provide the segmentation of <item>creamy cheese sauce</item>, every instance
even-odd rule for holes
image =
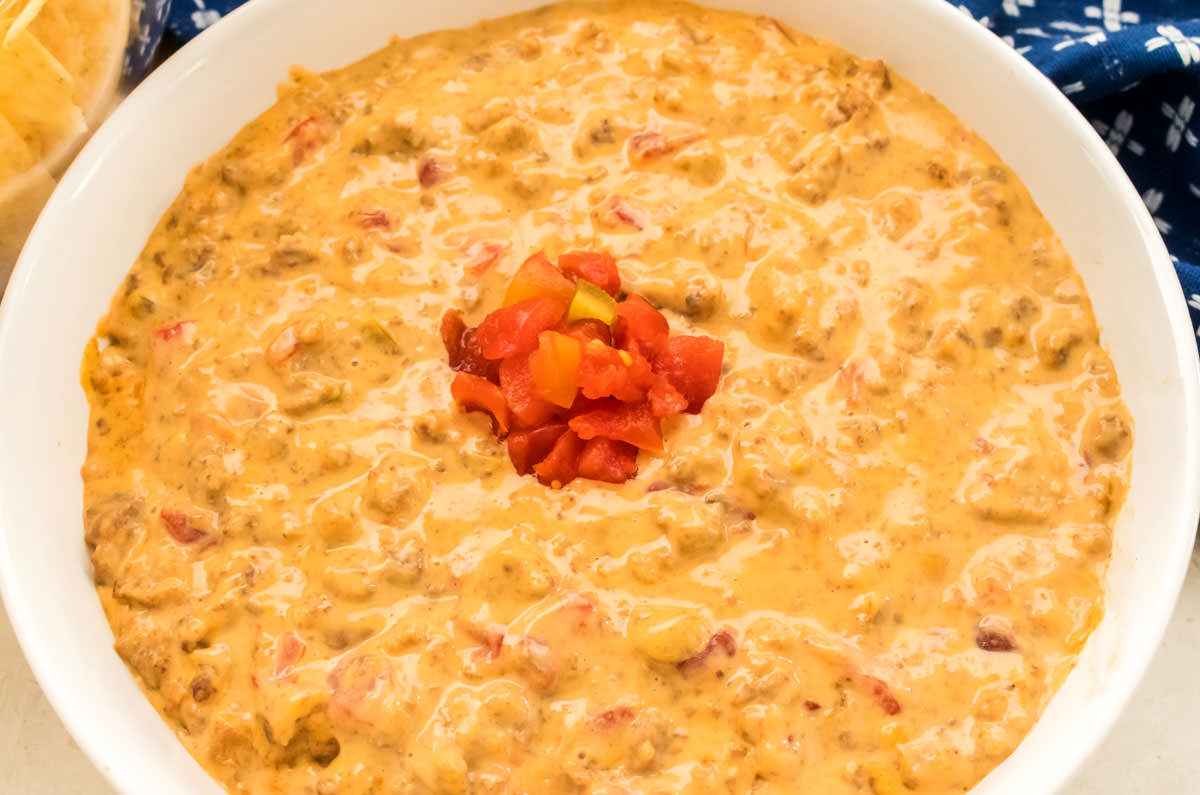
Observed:
[[[938,793],[966,791],[1013,750],[1047,704],[1101,615],[1112,528],[1128,482],[1133,430],[1078,273],[1022,184],[973,131],[889,69],[761,18],[671,2],[565,4],[401,42],[325,76],[295,69],[273,106],[191,174],[119,291],[82,362],[92,410],[85,479],[86,538],[117,649],[191,754],[233,793]],[[484,417],[455,410],[437,324],[450,307],[474,322],[499,304],[507,278],[537,250],[611,250],[630,289],[662,308],[676,332],[710,334],[726,343],[725,375],[702,414],[669,420],[663,456],[641,455],[639,477],[620,487],[579,480],[558,491],[515,475]]]

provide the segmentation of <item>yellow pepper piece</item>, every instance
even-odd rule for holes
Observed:
[[[580,278],[576,283],[576,289],[569,306],[566,318],[568,323],[591,319],[597,320],[611,326],[616,320],[616,301],[601,288],[592,282]]]
[[[582,355],[582,346],[575,338],[553,331],[543,331],[539,336],[539,346],[530,354],[529,365],[535,393],[540,397],[561,407],[568,408],[573,404],[578,389],[579,373]]]

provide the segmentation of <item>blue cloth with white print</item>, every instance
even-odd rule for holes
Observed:
[[[1200,0],[964,0],[954,4],[1010,44],[1057,84],[1106,140],[1140,192],[1172,254],[1198,337],[1200,333],[1200,137],[1200,115],[1195,111],[1200,92]],[[165,2],[170,8],[167,24],[175,38],[184,42],[212,25],[243,0],[147,0],[148,5]]]

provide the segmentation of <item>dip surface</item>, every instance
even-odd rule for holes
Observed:
[[[121,655],[189,752],[232,792],[277,793],[945,793],[966,791],[1013,750],[1046,705],[1101,616],[1113,524],[1129,482],[1132,425],[1078,273],[1020,181],[969,128],[889,69],[761,18],[675,3],[571,3],[401,42],[326,76],[295,69],[274,106],[194,171],[147,243],[85,353],[81,376],[91,404],[84,515],[97,587]],[[612,251],[628,288],[660,307],[676,332],[710,335],[726,343],[725,375],[701,414],[668,421],[665,455],[641,455],[639,477],[619,487],[580,479],[557,491],[515,474],[484,417],[456,410],[437,324],[454,307],[472,324],[500,303],[507,278],[537,249]]]

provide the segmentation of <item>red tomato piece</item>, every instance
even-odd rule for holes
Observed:
[[[514,431],[506,438],[508,454],[516,472],[521,475],[527,475],[533,472],[534,466],[544,460],[553,448],[559,437],[569,430],[565,423],[554,423],[524,431]]]
[[[600,399],[611,396],[626,402],[639,402],[645,399],[647,389],[651,384],[653,375],[648,361],[638,353],[618,350],[594,341],[583,346],[583,353],[579,370],[579,387],[584,397],[592,399]]]
[[[476,241],[464,247],[463,252],[469,258],[464,266],[476,276],[481,276],[497,263],[499,259],[510,249],[510,244],[493,241]]]
[[[548,296],[562,303],[564,307],[569,305],[575,292],[574,284],[559,271],[540,250],[525,261],[514,275],[507,289],[504,300],[504,305],[509,306],[530,298]]]
[[[483,355],[489,359],[497,360],[528,353],[537,347],[539,334],[558,325],[566,309],[566,305],[555,299],[545,296],[521,300],[510,306],[505,306],[490,313],[479,326],[479,344]]]
[[[660,418],[682,413],[688,408],[688,401],[664,376],[654,373],[651,384],[647,392],[647,399],[653,415]]]
[[[586,319],[569,324],[561,324],[557,329],[560,333],[570,336],[578,340],[581,344],[585,345],[591,340],[595,339],[607,346],[612,345],[612,333],[610,327],[599,320]]]
[[[478,339],[478,328],[468,327],[463,320],[461,314],[455,310],[448,310],[442,318],[440,329],[440,334],[448,355],[449,366],[455,371],[468,373],[495,382],[498,376],[498,368],[497,363],[486,358],[480,349]]]
[[[534,466],[534,470],[542,484],[562,487],[578,476],[578,462],[584,443],[576,433],[569,430],[560,436],[547,456],[540,462]]]
[[[421,162],[418,171],[418,182],[422,188],[427,188],[431,187],[437,183],[441,175],[442,170],[437,160],[433,158],[429,158]]]
[[[715,393],[720,378],[725,344],[712,338],[696,336],[677,336],[669,338],[665,349],[654,360],[653,370],[664,376],[688,402],[687,412],[695,414],[700,412],[706,400]]]
[[[562,254],[557,261],[562,274],[572,280],[583,279],[598,286],[611,296],[616,297],[621,290],[621,279],[613,256],[606,252],[573,251]]]
[[[558,411],[558,407],[546,400],[538,396],[530,367],[530,354],[523,354],[506,359],[500,363],[499,372],[500,390],[511,412],[515,425],[524,428],[533,428],[547,423]]]
[[[628,443],[600,437],[587,440],[579,457],[578,472],[580,477],[611,483],[622,483],[633,477],[637,471],[637,448]]]
[[[291,673],[293,666],[304,654],[306,645],[294,630],[288,630],[277,639],[278,655],[273,678],[279,679]]]
[[[491,416],[498,435],[502,436],[507,434],[510,424],[509,410],[504,395],[496,384],[469,373],[459,371],[452,382],[450,391],[456,402],[466,411],[481,411]]]
[[[648,359],[653,360],[665,349],[670,331],[666,318],[643,298],[637,295],[631,295],[617,305],[617,318],[613,330],[613,335],[616,346],[629,351],[637,351]]]
[[[362,210],[356,211],[353,216],[361,227],[365,230],[369,231],[377,229],[384,231],[391,231],[391,220],[386,210],[377,208],[376,209]]]
[[[607,401],[605,404],[569,419],[569,427],[584,440],[602,437],[628,443],[645,450],[660,451],[664,448],[659,419],[653,416],[651,409],[646,403],[631,404],[618,401]]]
[[[161,342],[169,342],[180,338],[189,343],[195,336],[195,324],[191,321],[181,321],[172,325],[158,328],[153,333],[153,337],[156,343]]]
[[[299,165],[309,153],[321,146],[328,140],[330,132],[328,121],[309,116],[297,124],[287,135],[283,141],[289,145],[294,165]]]
[[[169,535],[176,541],[182,544],[193,544],[201,542],[208,543],[211,539],[210,534],[204,529],[196,526],[184,511],[170,508],[163,508],[160,512],[160,516]]]

